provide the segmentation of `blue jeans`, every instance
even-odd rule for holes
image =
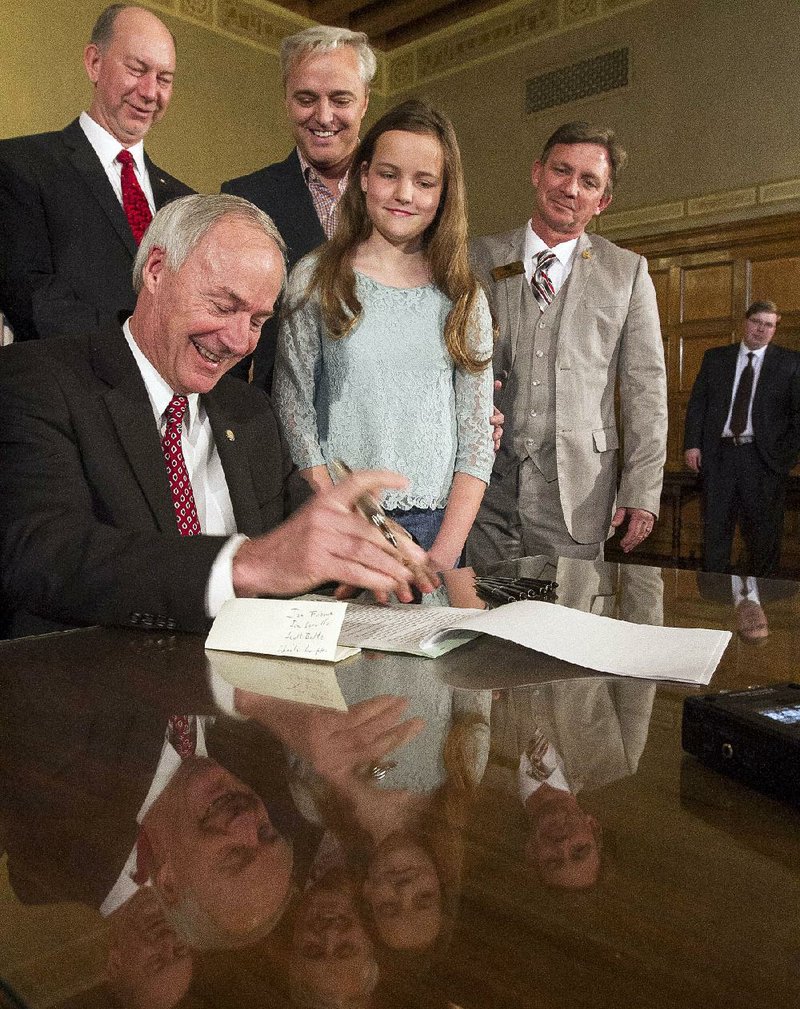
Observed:
[[[396,521],[413,536],[418,544],[426,551],[430,550],[442,524],[445,509],[430,509],[412,508],[410,509],[398,509],[387,511],[387,515]]]

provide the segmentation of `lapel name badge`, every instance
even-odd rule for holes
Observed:
[[[524,273],[524,264],[520,261],[516,261],[511,263],[496,267],[491,270],[491,275],[495,282]]]
[[[232,429],[226,429],[225,434],[227,439],[231,442],[235,442],[235,435]]]

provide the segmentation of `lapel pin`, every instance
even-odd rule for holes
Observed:
[[[503,280],[524,273],[524,264],[520,261],[516,261],[511,263],[496,267],[492,269],[491,274],[492,278],[496,281]]]
[[[590,249],[584,249],[582,253],[582,259],[586,260],[590,260],[592,257],[592,253]]]
[[[235,436],[234,432],[230,429],[226,429],[225,434],[227,439],[231,442],[235,442]]]

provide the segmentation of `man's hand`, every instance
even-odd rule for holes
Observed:
[[[394,592],[401,602],[412,602],[411,583],[415,581],[421,592],[431,592],[436,586],[436,579],[429,575],[425,551],[410,542],[404,545],[405,565],[399,552],[388,543],[374,525],[355,511],[356,502],[364,493],[377,494],[384,488],[401,488],[407,485],[405,478],[388,471],[359,471],[333,487],[321,490],[300,509],[270,533],[242,544],[233,559],[233,585],[237,596],[293,596],[330,581],[372,590],[380,600]]]
[[[700,472],[702,457],[701,450],[698,448],[692,448],[685,451],[684,456],[685,465],[691,470],[696,473]]]
[[[424,720],[418,717],[400,721],[408,705],[407,698],[387,695],[374,697],[353,705],[345,712],[261,696],[237,689],[235,695],[236,708],[242,714],[262,724],[287,747],[310,763],[316,772],[329,780],[341,779],[377,763],[418,735],[424,726]]]
[[[618,529],[628,519],[627,529],[620,543],[622,550],[627,554],[651,534],[656,517],[651,513],[643,509],[621,507],[617,509],[612,519],[612,527]]]
[[[504,415],[494,404],[490,419],[490,423],[492,427],[492,435],[495,455],[499,450],[503,433]],[[494,391],[497,392],[502,388],[502,383],[499,379],[494,381]]]

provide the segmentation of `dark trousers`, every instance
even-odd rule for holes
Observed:
[[[764,464],[754,443],[736,446],[732,441],[723,440],[718,454],[711,460],[703,459],[704,505],[704,570],[725,573],[731,571],[731,553],[737,521],[749,555],[745,573],[761,577],[774,575],[778,568],[783,526],[785,496],[787,477],[770,469]]]

